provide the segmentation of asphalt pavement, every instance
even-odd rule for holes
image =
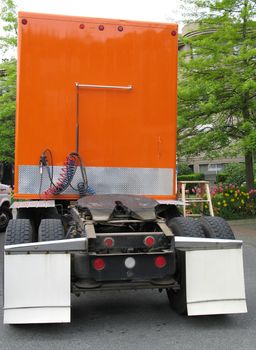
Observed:
[[[153,290],[143,291],[129,291],[101,293],[89,293],[79,298],[72,296],[72,324],[21,325],[17,326],[3,325],[2,320],[3,313],[1,309],[0,336],[0,349],[17,350],[47,349],[62,350],[68,349],[77,350],[96,349],[106,350],[128,349],[145,350],[150,349],[209,350],[214,349],[231,350],[254,350],[256,345],[256,220],[246,221],[230,222],[237,238],[244,240],[244,260],[248,314],[191,317],[179,316],[170,309],[165,292],[161,293]],[[1,268],[0,288],[2,296],[2,270]],[[3,248],[3,233],[0,237],[0,244]],[[3,264],[3,252],[0,263]]]

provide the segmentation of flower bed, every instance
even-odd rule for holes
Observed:
[[[211,195],[214,212],[215,215],[222,217],[226,219],[231,219],[248,218],[256,215],[256,189],[249,192],[243,187],[236,186],[232,184],[222,186],[224,185],[216,185],[211,188]],[[203,215],[209,215],[209,211],[208,204],[204,203],[202,209],[202,204],[197,203],[193,203],[191,209],[191,213],[196,214],[203,213]],[[206,198],[206,194],[202,195],[199,187],[192,189],[193,197],[197,198],[201,197]]]
[[[231,219],[251,217],[256,215],[256,190],[252,190],[248,193],[244,187],[239,187],[232,184],[223,186],[219,185],[214,186],[211,190],[212,201],[215,215],[223,217],[227,219]]]

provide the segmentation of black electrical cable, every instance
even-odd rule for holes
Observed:
[[[43,154],[46,160],[46,167],[49,179],[50,180],[51,186],[56,187],[53,181],[54,170],[53,163],[53,158],[52,153],[50,149],[45,149],[42,154],[42,156]],[[50,169],[47,158],[47,152],[48,152],[50,156],[50,160],[51,170]]]
[[[43,177],[43,171],[45,167],[46,167],[48,175],[51,185],[51,186],[55,186],[54,182],[53,181],[53,170],[54,172],[53,163],[53,159],[51,151],[49,149],[45,149],[42,153],[40,159],[40,165],[41,181]],[[48,162],[47,153],[49,153],[51,162],[51,171]],[[41,184],[40,184],[40,187],[43,185]],[[40,188],[40,192],[41,192],[41,188]]]

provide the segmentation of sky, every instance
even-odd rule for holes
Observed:
[[[159,22],[174,22],[179,24],[179,30],[180,32],[182,27],[181,14],[181,4],[182,0],[38,0],[14,0],[17,6],[17,11],[24,11],[46,13],[91,17],[106,18],[135,20]],[[1,54],[0,62],[6,58],[17,55],[14,49]],[[0,35],[4,34],[2,28],[2,24],[0,21]]]
[[[34,0],[16,0],[17,7],[19,11],[25,11],[47,13],[61,14],[94,17],[139,20],[162,22],[180,22],[179,8],[180,0],[42,0],[38,1]]]

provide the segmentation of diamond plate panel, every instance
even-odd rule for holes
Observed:
[[[146,195],[169,195],[173,193],[173,169],[169,168],[130,168],[108,167],[86,167],[85,169],[87,174],[89,186],[94,188],[97,194],[123,194]],[[19,168],[19,182],[18,194],[37,194],[42,193],[50,187],[50,182],[46,168],[41,176],[40,174],[39,166],[20,165]],[[75,188],[82,178],[80,169],[78,168],[71,185]],[[56,182],[60,175],[62,166],[54,166],[54,170],[53,181]],[[73,194],[78,193],[70,187],[63,194]],[[41,184],[41,192],[40,189],[40,182]]]

